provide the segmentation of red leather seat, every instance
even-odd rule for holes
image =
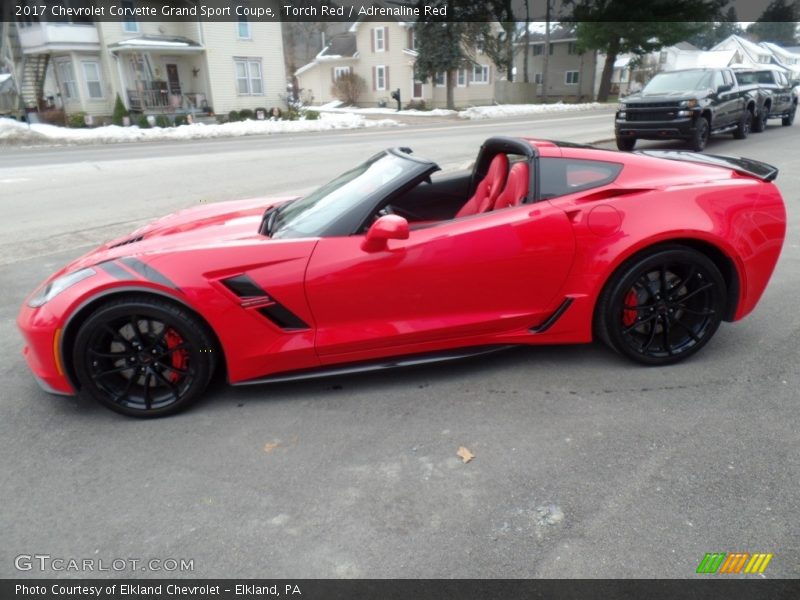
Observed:
[[[506,155],[501,153],[496,155],[492,160],[486,175],[477,186],[474,194],[462,207],[455,216],[460,217],[477,214],[491,210],[494,205],[497,198],[503,189],[508,175],[508,167],[509,163]]]
[[[493,210],[499,209],[511,206],[516,206],[522,203],[527,196],[529,184],[529,165],[525,162],[517,162],[511,168],[506,185],[498,197],[494,205]]]

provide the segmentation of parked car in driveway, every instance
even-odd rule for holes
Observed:
[[[700,68],[665,72],[655,75],[641,91],[621,100],[615,119],[615,135],[617,147],[621,150],[632,150],[638,139],[660,140],[665,139],[681,139],[687,141],[691,149],[698,152],[704,150],[710,135],[731,132],[737,140],[746,138],[757,115],[758,103],[757,89],[750,86],[746,89],[740,87],[731,68]]]
[[[647,366],[669,365],[692,356],[710,340],[722,321],[740,321],[756,307],[778,260],[787,227],[784,203],[774,181],[778,169],[754,160],[671,151],[623,152],[542,140],[498,137],[484,141],[472,170],[436,176],[438,165],[401,147],[381,151],[305,197],[259,198],[202,205],[165,217],[103,245],[56,272],[25,300],[17,321],[25,340],[24,355],[36,379],[46,391],[70,395],[80,392],[125,415],[148,417],[166,415],[185,408],[199,397],[217,369],[233,384],[253,384],[367,371],[470,356],[515,345],[587,343],[598,337],[619,354]]]

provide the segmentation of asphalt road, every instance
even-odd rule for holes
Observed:
[[[0,148],[0,363],[3,377],[0,392],[0,577],[79,576],[78,572],[16,571],[13,559],[23,553],[70,559],[193,559],[194,571],[170,574],[199,577],[691,577],[705,552],[773,552],[766,577],[797,577],[800,572],[800,472],[798,420],[800,333],[800,161],[797,127],[775,126],[742,142],[723,136],[709,145],[708,152],[741,154],[780,166],[779,184],[787,203],[791,227],[780,264],[756,312],[738,324],[725,324],[704,351],[686,363],[663,369],[638,368],[597,345],[522,349],[462,363],[308,382],[233,389],[218,384],[191,412],[147,422],[124,418],[85,400],[50,396],[39,391],[24,364],[13,319],[24,296],[55,268],[104,239],[150,217],[198,202],[310,188],[386,145],[406,145],[450,168],[472,159],[481,140],[492,134],[526,134],[586,142],[611,137],[609,113],[530,120],[406,127],[402,129],[165,144],[36,149]],[[464,465],[455,454],[463,445],[477,457]],[[140,568],[117,575],[160,576]]]

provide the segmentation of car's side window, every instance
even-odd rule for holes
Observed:
[[[622,165],[617,163],[580,159],[570,159],[545,157],[540,159],[540,195],[544,200],[606,185],[614,181],[622,170]]]

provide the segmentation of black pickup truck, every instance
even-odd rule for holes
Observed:
[[[632,150],[637,139],[687,139],[692,150],[700,152],[704,149],[711,134],[730,132],[738,139],[744,139],[749,134],[752,123],[758,114],[758,86],[740,87],[731,68],[700,68],[665,72],[655,75],[641,91],[622,99],[615,120],[615,134],[617,146],[620,150]]]
[[[757,108],[756,117],[752,124],[752,132],[762,132],[766,127],[768,119],[781,118],[784,126],[792,125],[797,109],[798,98],[791,84],[785,74],[779,71],[771,69],[734,69],[735,77],[740,88],[753,91],[757,99]]]

